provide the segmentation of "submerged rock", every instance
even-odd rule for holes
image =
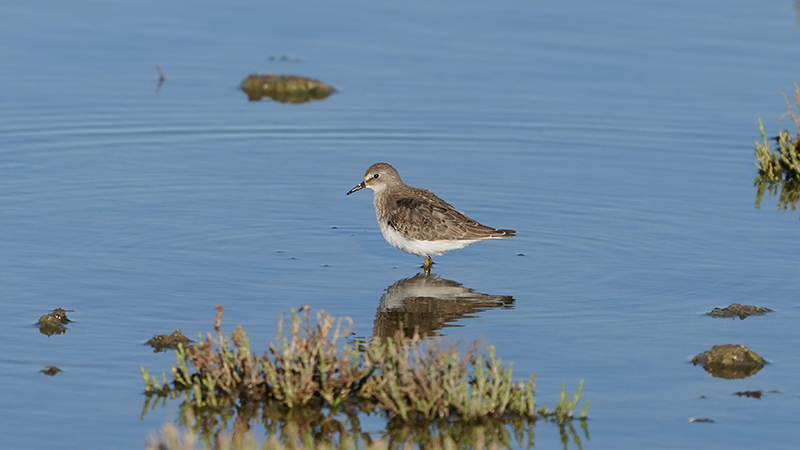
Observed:
[[[694,365],[702,365],[705,370],[715,377],[730,379],[734,379],[745,378],[753,375],[763,368],[766,361],[755,352],[742,345],[725,344],[727,345],[714,345],[711,350],[702,353],[694,357],[692,361]]]
[[[303,103],[326,98],[336,91],[334,88],[318,80],[294,75],[277,75],[270,73],[264,75],[249,75],[242,83],[241,88],[248,96],[249,100],[254,101],[267,97],[282,103]]]
[[[708,314],[714,317],[721,317],[725,318],[738,317],[742,320],[751,315],[762,315],[773,310],[765,307],[758,307],[750,305],[745,305],[734,303],[729,306],[724,308],[715,308],[710,312]]]

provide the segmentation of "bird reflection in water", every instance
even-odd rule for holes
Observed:
[[[439,336],[441,328],[457,326],[453,323],[462,318],[475,317],[474,314],[493,308],[513,309],[514,300],[511,296],[491,295],[475,292],[457,282],[440,278],[434,274],[420,274],[413,277],[399,280],[387,288],[380,301],[376,316],[373,333],[377,337],[391,337],[401,330],[407,336],[412,336],[416,330],[420,336]]]

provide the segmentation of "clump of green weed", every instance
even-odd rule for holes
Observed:
[[[787,112],[782,115],[781,119],[788,116],[798,130],[798,134],[793,138],[789,131],[785,130],[781,131],[775,139],[778,147],[774,152],[771,148],[771,144],[767,138],[761,120],[759,122],[761,141],[756,141],[755,155],[757,160],[756,165],[759,172],[755,182],[757,189],[756,208],[760,207],[764,194],[777,195],[780,187],[779,202],[779,209],[795,209],[800,196],[800,116],[795,111],[789,99],[784,96],[787,104]],[[800,109],[800,88],[795,84],[794,102]]]
[[[800,117],[795,111],[790,101],[784,96],[788,109],[781,118],[788,116],[794,123],[799,133],[792,139],[790,132],[785,130],[780,131],[776,139],[778,146],[777,151],[772,152],[770,143],[767,139],[761,120],[758,121],[762,140],[756,142],[755,154],[757,159],[756,166],[759,170],[759,175],[762,180],[769,181],[788,180],[800,177],[800,155],[798,155],[798,147],[800,143]],[[796,83],[794,99],[796,105],[800,108],[800,89]]]
[[[478,342],[462,350],[456,344],[439,341],[424,341],[417,335],[409,338],[400,332],[392,338],[379,339],[354,345],[338,342],[350,333],[352,322],[346,318],[335,319],[323,312],[317,313],[317,324],[312,326],[308,310],[302,317],[293,310],[286,339],[280,335],[264,354],[253,354],[244,331],[239,326],[228,339],[220,329],[222,308],[218,307],[215,323],[216,339],[210,333],[195,346],[180,346],[176,351],[176,365],[172,367],[172,383],[163,375],[160,382],[143,369],[146,395],[161,398],[184,392],[194,408],[224,408],[247,402],[288,409],[303,407],[336,409],[345,405],[367,411],[377,408],[393,419],[405,421],[431,421],[454,417],[464,420],[519,417],[557,421],[562,424],[571,420],[581,395],[582,383],[571,400],[563,390],[556,410],[537,409],[534,397],[535,379],[513,383],[511,364],[504,366],[491,346],[484,351]],[[586,418],[587,402],[579,417]]]
[[[350,319],[335,320],[323,312],[318,315],[318,326],[311,328],[309,314],[305,314],[305,327],[301,318],[292,310],[292,322],[289,327],[290,339],[278,337],[277,342],[269,344],[269,351],[262,355],[254,354],[250,349],[246,333],[238,326],[228,339],[220,329],[223,308],[219,306],[215,322],[216,340],[210,333],[195,346],[185,347],[181,344],[176,351],[176,365],[172,367],[172,384],[167,383],[165,374],[161,383],[143,370],[146,394],[162,395],[175,391],[190,391],[195,407],[224,407],[232,405],[236,399],[280,404],[289,408],[314,402],[322,406],[337,406],[362,384],[373,369],[372,365],[361,357],[359,349],[347,344],[339,347],[338,340],[349,333],[350,328],[341,326]]]
[[[769,181],[775,181],[782,179],[784,172],[781,155],[785,154],[790,154],[789,136],[787,131],[781,131],[778,137],[779,151],[775,152],[771,151],[771,144],[768,140],[762,122],[759,118],[759,127],[762,138],[762,142],[756,141],[755,155],[757,160],[756,166],[759,171],[760,180]]]

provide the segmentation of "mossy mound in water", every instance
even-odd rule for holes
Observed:
[[[254,101],[267,97],[282,103],[303,103],[326,98],[336,91],[334,88],[318,80],[294,75],[277,75],[270,73],[264,75],[249,75],[242,83],[241,88],[248,96],[249,100]]]
[[[43,367],[45,368],[39,372],[41,372],[48,376],[54,376],[62,370],[57,367],[48,365],[48,366]]]
[[[725,344],[727,345],[714,345],[711,350],[702,353],[694,357],[692,361],[694,365],[701,364],[705,370],[715,377],[731,379],[745,378],[755,374],[765,365],[766,361],[755,352],[742,345]]]
[[[179,344],[185,345],[193,341],[183,335],[179,329],[176,329],[176,331],[169,335],[156,335],[145,343],[146,345],[150,345],[156,353],[164,351],[168,349],[177,349]]]
[[[725,318],[738,317],[742,320],[751,315],[762,315],[773,310],[765,307],[758,307],[750,305],[745,305],[734,303],[729,306],[724,308],[716,308],[707,314],[716,317],[721,317]]]
[[[57,334],[62,334],[66,332],[66,327],[65,325],[71,322],[66,315],[66,310],[59,308],[57,308],[51,312],[40,317],[37,324],[41,333],[50,336]]]

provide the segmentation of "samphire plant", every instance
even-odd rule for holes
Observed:
[[[366,411],[383,410],[391,420],[408,421],[506,419],[517,417],[554,421],[563,424],[572,420],[581,397],[582,381],[573,397],[563,391],[557,408],[536,407],[534,396],[535,383],[533,375],[526,381],[513,382],[511,365],[503,365],[492,346],[485,348],[478,342],[461,349],[459,345],[438,340],[424,341],[417,335],[408,337],[401,333],[386,339],[375,338],[368,342],[341,343],[350,333],[352,322],[349,318],[336,319],[321,311],[316,316],[316,325],[312,326],[309,310],[299,314],[292,310],[287,337],[282,337],[283,324],[279,321],[279,335],[264,354],[254,354],[244,331],[239,327],[226,338],[220,327],[223,309],[218,305],[215,323],[216,338],[210,333],[195,346],[180,346],[176,351],[176,365],[171,368],[171,382],[163,374],[160,382],[142,368],[146,395],[161,398],[182,394],[194,408],[225,408],[243,403],[254,403],[283,408],[356,408]],[[577,418],[585,419],[588,407],[587,400]]]
[[[780,131],[776,139],[778,146],[777,151],[772,151],[770,143],[767,138],[761,120],[758,120],[762,139],[756,142],[755,155],[757,159],[756,166],[759,171],[759,180],[771,182],[783,180],[787,181],[800,178],[800,155],[798,155],[798,145],[800,145],[800,117],[795,112],[790,101],[786,99],[788,110],[781,118],[788,116],[792,120],[799,131],[793,139],[789,131]],[[800,108],[800,90],[796,83],[794,99],[796,105]]]

